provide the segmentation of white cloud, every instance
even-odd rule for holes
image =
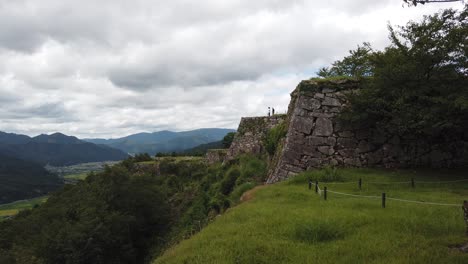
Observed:
[[[290,93],[301,79],[309,78],[318,67],[324,66],[341,57],[364,41],[369,41],[380,49],[387,44],[387,23],[403,24],[410,19],[420,19],[423,14],[431,14],[439,8],[452,6],[461,8],[461,4],[431,5],[403,9],[401,0],[373,1],[369,0],[349,1],[284,1],[280,0],[238,1],[190,1],[186,0],[164,1],[135,0],[131,1],[104,1],[22,0],[14,1],[0,0],[0,101],[2,108],[0,115],[0,130],[32,135],[57,131],[82,137],[113,137],[143,131],[154,131],[163,129],[184,130],[205,127],[225,127],[236,128],[241,116],[264,115],[268,106],[273,106],[280,112],[286,112]]]

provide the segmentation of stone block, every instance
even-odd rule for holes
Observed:
[[[308,169],[313,168],[318,168],[322,165],[321,164],[322,159],[314,158],[308,160],[307,164],[306,164]]]
[[[329,146],[333,146],[333,148],[336,144],[337,139],[334,137],[328,137],[327,139],[327,143]]]
[[[332,88],[328,88],[326,87],[322,89],[322,93],[332,93],[336,91],[336,90]]]
[[[327,118],[318,117],[316,121],[314,130],[313,135],[318,136],[328,136],[332,135],[333,131],[333,125],[331,120]]]
[[[297,117],[292,125],[292,126],[294,130],[308,135],[311,134],[312,130],[314,127],[314,125],[313,118],[301,117]]]
[[[355,148],[357,145],[357,141],[353,138],[338,138],[337,142],[337,146],[341,148]]]
[[[326,155],[330,155],[334,154],[335,150],[334,151],[333,147],[325,146],[320,146],[316,149],[321,153]]]
[[[312,146],[328,145],[328,138],[323,137],[319,137],[313,136],[308,138],[308,144]]]
[[[313,98],[322,99],[326,96],[322,93],[317,93],[313,96],[315,97]]]
[[[336,107],[337,106],[341,106],[341,104],[339,100],[335,98],[330,98],[332,97],[325,96],[324,100],[322,101],[322,105],[327,106],[332,106]]]
[[[321,105],[320,101],[314,98],[306,97],[303,96],[299,98],[298,105],[300,108],[312,111],[320,108],[321,106]]]
[[[350,158],[355,156],[355,149],[340,149],[342,150],[338,150],[339,155],[343,157],[344,158]]]

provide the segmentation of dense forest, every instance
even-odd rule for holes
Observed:
[[[146,162],[144,167],[132,157],[112,167],[107,167],[103,172],[89,175],[87,179],[75,185],[67,185],[60,191],[53,194],[46,203],[35,209],[24,211],[14,218],[0,223],[0,263],[142,263],[174,243],[193,234],[205,225],[214,217],[238,202],[242,193],[263,181],[266,174],[266,162],[262,159],[249,156],[243,156],[229,164],[208,166],[201,159],[187,160],[169,157],[163,158],[152,165],[160,167],[158,172]]]

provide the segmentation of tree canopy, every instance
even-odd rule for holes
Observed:
[[[368,43],[364,43],[342,60],[334,62],[330,68],[321,69],[317,74],[322,77],[328,77],[344,75],[364,79],[362,91],[349,97],[351,103],[341,116],[342,120],[347,122],[383,128],[395,134],[409,134],[427,136],[431,138],[449,137],[455,134],[464,133],[468,127],[468,61],[467,57],[468,47],[468,13],[466,5],[463,11],[448,9],[426,17],[420,22],[410,22],[403,26],[398,27],[388,26],[391,44],[382,51],[374,51]]]

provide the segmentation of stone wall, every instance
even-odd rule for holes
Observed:
[[[237,132],[229,149],[228,149],[225,161],[229,161],[235,159],[239,155],[245,153],[260,154],[264,152],[264,139],[268,131],[272,128],[285,120],[286,116],[284,115],[276,115],[268,117],[242,117]]]
[[[328,165],[354,167],[385,167],[389,168],[400,167],[461,167],[468,166],[468,141],[457,140],[449,144],[432,144],[421,139],[413,137],[402,138],[396,135],[388,135],[383,131],[364,129],[347,129],[338,123],[336,117],[347,103],[345,97],[346,93],[356,92],[359,88],[359,82],[351,80],[327,81],[319,81],[308,80],[301,82],[292,94],[287,117],[288,131],[281,148],[277,152],[274,159],[276,162],[271,167],[267,183],[273,183],[287,178],[300,172],[310,169],[318,168]]]
[[[227,154],[227,149],[211,149],[209,150],[208,150],[205,157],[208,164],[212,164],[220,162],[223,162]]]

